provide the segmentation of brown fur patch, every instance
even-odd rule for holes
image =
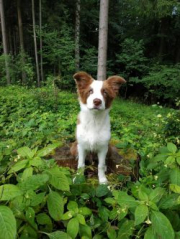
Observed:
[[[109,77],[106,81],[107,85],[114,91],[116,97],[117,94],[118,96],[120,86],[125,83],[127,82],[121,77],[119,76],[113,76]]]
[[[110,88],[106,81],[105,82],[104,80],[103,85],[101,92],[105,101],[105,106],[107,110],[108,107],[109,109],[111,105],[113,100],[115,97],[116,96],[114,92],[111,87]]]
[[[82,103],[86,104],[88,96],[89,96],[91,88],[90,89],[90,84],[92,83],[94,79],[88,74],[85,72],[79,72],[77,73],[73,76],[75,80],[77,87],[78,94],[82,102]]]
[[[75,142],[73,142],[70,148],[70,152],[72,156],[77,157],[78,154],[77,145],[78,144],[76,140]]]

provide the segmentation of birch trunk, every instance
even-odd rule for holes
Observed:
[[[7,44],[6,31],[5,19],[4,12],[3,0],[0,0],[0,10],[1,20],[2,36],[3,46],[3,50],[5,57],[5,64],[6,74],[7,84],[10,84],[10,77],[9,66],[7,57],[8,55],[8,48]]]
[[[79,45],[80,35],[80,0],[76,0],[76,12],[75,27],[75,65],[76,71],[79,71],[80,63],[80,49]]]
[[[23,30],[22,21],[21,6],[21,0],[17,0],[17,4],[18,20],[19,34],[20,46],[21,62],[21,63],[23,67],[21,68],[24,68],[25,64],[25,58],[24,53],[25,53],[24,49],[24,45]],[[26,74],[24,70],[22,70],[22,83],[25,83],[26,81]]]
[[[43,59],[42,44],[43,46],[42,39],[42,2],[43,1],[39,0],[39,20],[40,36],[40,67],[41,77],[41,81],[44,81],[44,77],[43,64]]]
[[[108,12],[109,0],[100,0],[100,7],[99,26],[99,38],[98,57],[98,70],[97,79],[100,80],[105,80],[106,78],[106,70],[107,52],[107,43],[108,25]]]
[[[34,4],[34,0],[32,0],[32,14],[33,26],[33,30],[34,44],[35,56],[36,66],[37,80],[37,84],[39,88],[40,86],[40,81],[39,66],[38,58],[37,49],[37,44],[36,35],[36,31],[35,26],[36,28],[35,19],[35,11]]]

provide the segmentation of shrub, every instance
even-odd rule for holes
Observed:
[[[167,100],[173,104],[175,103],[175,98],[179,97],[180,87],[180,64],[178,64],[173,66],[161,65],[155,65],[150,72],[148,76],[144,77],[142,77],[144,78],[138,82],[141,83],[148,89],[149,94],[154,96],[158,99],[160,99]]]

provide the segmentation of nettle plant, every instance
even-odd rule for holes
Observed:
[[[62,168],[57,165],[53,159],[44,160],[47,155],[60,145],[55,143],[47,146],[42,149],[23,147],[17,150],[17,154],[12,163],[5,171],[1,179],[0,194],[0,239],[26,238],[30,239],[43,238],[57,239],[62,238],[70,239],[81,238],[86,239],[90,238],[97,239],[101,239],[105,238],[114,239],[142,238],[149,239],[168,239],[179,238],[180,234],[179,229],[180,217],[179,219],[180,191],[180,174],[179,170],[180,160],[180,152],[174,144],[170,143],[165,147],[160,149],[159,154],[147,161],[145,166],[142,163],[141,167],[147,175],[134,182],[127,180],[114,184],[97,186],[95,180],[87,180],[81,173],[73,182],[74,174],[67,168]]]

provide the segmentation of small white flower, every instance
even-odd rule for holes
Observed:
[[[150,224],[151,224],[153,223],[149,220],[151,219],[148,219],[144,222],[149,225]]]
[[[157,117],[160,118],[163,116],[160,114],[158,114]]]

